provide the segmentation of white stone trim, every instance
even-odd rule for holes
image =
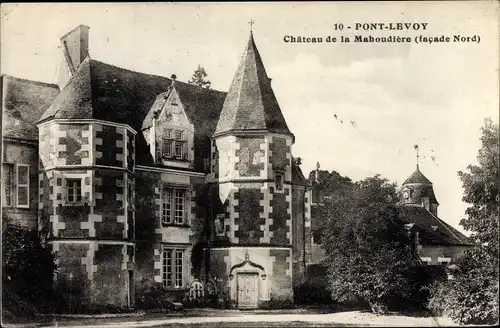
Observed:
[[[438,262],[441,263],[446,263],[451,262],[452,258],[451,260],[451,257],[443,257],[439,256],[437,259]]]
[[[281,247],[271,246],[229,246],[227,247],[221,247],[207,248],[205,249],[216,250],[242,250],[261,249],[278,249],[276,250],[285,249],[292,249],[292,246],[285,246]]]
[[[196,177],[200,177],[204,178],[206,174],[205,173],[189,171],[176,170],[174,169],[168,168],[152,167],[140,165],[136,165],[135,169],[138,171],[155,172],[165,173],[188,176]]]
[[[39,128],[43,127],[52,123],[65,124],[74,124],[89,123],[87,124],[97,123],[103,125],[125,128],[132,132],[135,136],[137,133],[130,125],[117,123],[95,119],[64,119],[58,118],[60,119],[51,119],[36,125]]]
[[[93,243],[111,245],[121,245],[134,246],[136,245],[132,242],[121,241],[101,240],[52,240],[47,242],[50,244],[55,244],[53,245],[65,243],[76,244],[84,244]]]

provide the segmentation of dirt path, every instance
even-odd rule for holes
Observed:
[[[218,316],[213,313],[197,317],[163,317],[158,315],[153,318],[131,318],[119,320],[95,320],[79,319],[36,325],[40,327],[64,327],[83,328],[87,327],[100,328],[143,327],[175,327],[184,326],[209,328],[238,327],[297,327],[301,326],[312,327],[360,326],[395,327],[425,327],[458,326],[446,318],[416,317],[397,315],[377,315],[356,311],[321,314],[301,313],[277,314],[261,314],[240,312],[228,313]]]

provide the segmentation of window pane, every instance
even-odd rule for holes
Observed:
[[[175,156],[178,158],[182,158],[183,152],[183,144],[178,142],[175,145]]]
[[[178,287],[182,287],[183,283],[183,277],[182,273],[183,265],[183,252],[181,251],[176,251],[176,255],[175,272],[175,286]]]
[[[28,188],[24,186],[18,186],[18,196],[17,201],[18,199],[18,205],[25,206],[29,205],[28,202]]]
[[[27,166],[18,166],[18,184],[20,185],[24,185],[28,184],[28,180],[29,180],[28,174],[29,170]]]
[[[163,251],[163,282],[164,286],[170,287],[173,285],[172,276],[172,250],[167,249]]]
[[[68,179],[66,180],[67,188],[67,198],[68,202],[80,202],[82,199],[81,184],[81,180],[79,179]]]
[[[184,220],[183,221],[184,213],[184,191],[182,190],[177,190],[175,193],[175,223],[181,224]]]
[[[162,203],[162,220],[163,224],[167,224],[172,222],[172,207],[171,209],[172,203],[172,189],[165,188],[164,190],[163,188]]]
[[[176,131],[175,134],[175,139],[178,140],[182,140],[183,138],[183,132],[181,131]]]
[[[171,157],[172,155],[172,141],[168,140],[169,139],[164,139],[163,142],[163,152],[164,156]]]

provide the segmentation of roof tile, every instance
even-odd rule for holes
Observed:
[[[8,137],[33,141],[38,141],[38,132],[36,123],[59,93],[59,89],[57,85],[39,82],[3,75],[2,78],[3,100],[3,112],[2,116],[3,125],[3,129],[2,133],[4,137]]]
[[[224,104],[214,135],[219,135],[230,131],[247,130],[264,130],[270,132],[286,134],[291,134],[283,116],[278,103],[271,86],[270,80],[266,72],[261,58],[251,33],[248,43],[235,74]]]

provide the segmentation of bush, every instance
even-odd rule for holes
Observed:
[[[444,315],[461,324],[498,324],[499,313],[498,290],[498,267],[492,266],[490,262],[481,257],[475,249],[467,252],[465,256],[448,268],[452,279],[438,281],[431,287],[431,296],[429,302],[428,307],[435,315]]]
[[[172,307],[172,303],[177,301],[176,296],[173,292],[165,288],[159,284],[154,283],[147,279],[144,279],[141,283],[137,291],[136,306],[137,309],[150,310],[148,311],[160,310],[162,311],[170,309]]]
[[[327,289],[325,285],[311,282],[308,281],[301,284],[294,289],[294,300],[297,305],[324,305],[333,303],[330,293]]]
[[[4,216],[2,230],[2,284],[3,296],[2,309],[5,313],[9,313],[13,316],[31,316],[52,307],[53,295],[53,273],[56,267],[54,263],[54,255],[49,247],[44,248],[38,236],[38,232],[36,228],[27,228],[11,222],[8,218]]]

